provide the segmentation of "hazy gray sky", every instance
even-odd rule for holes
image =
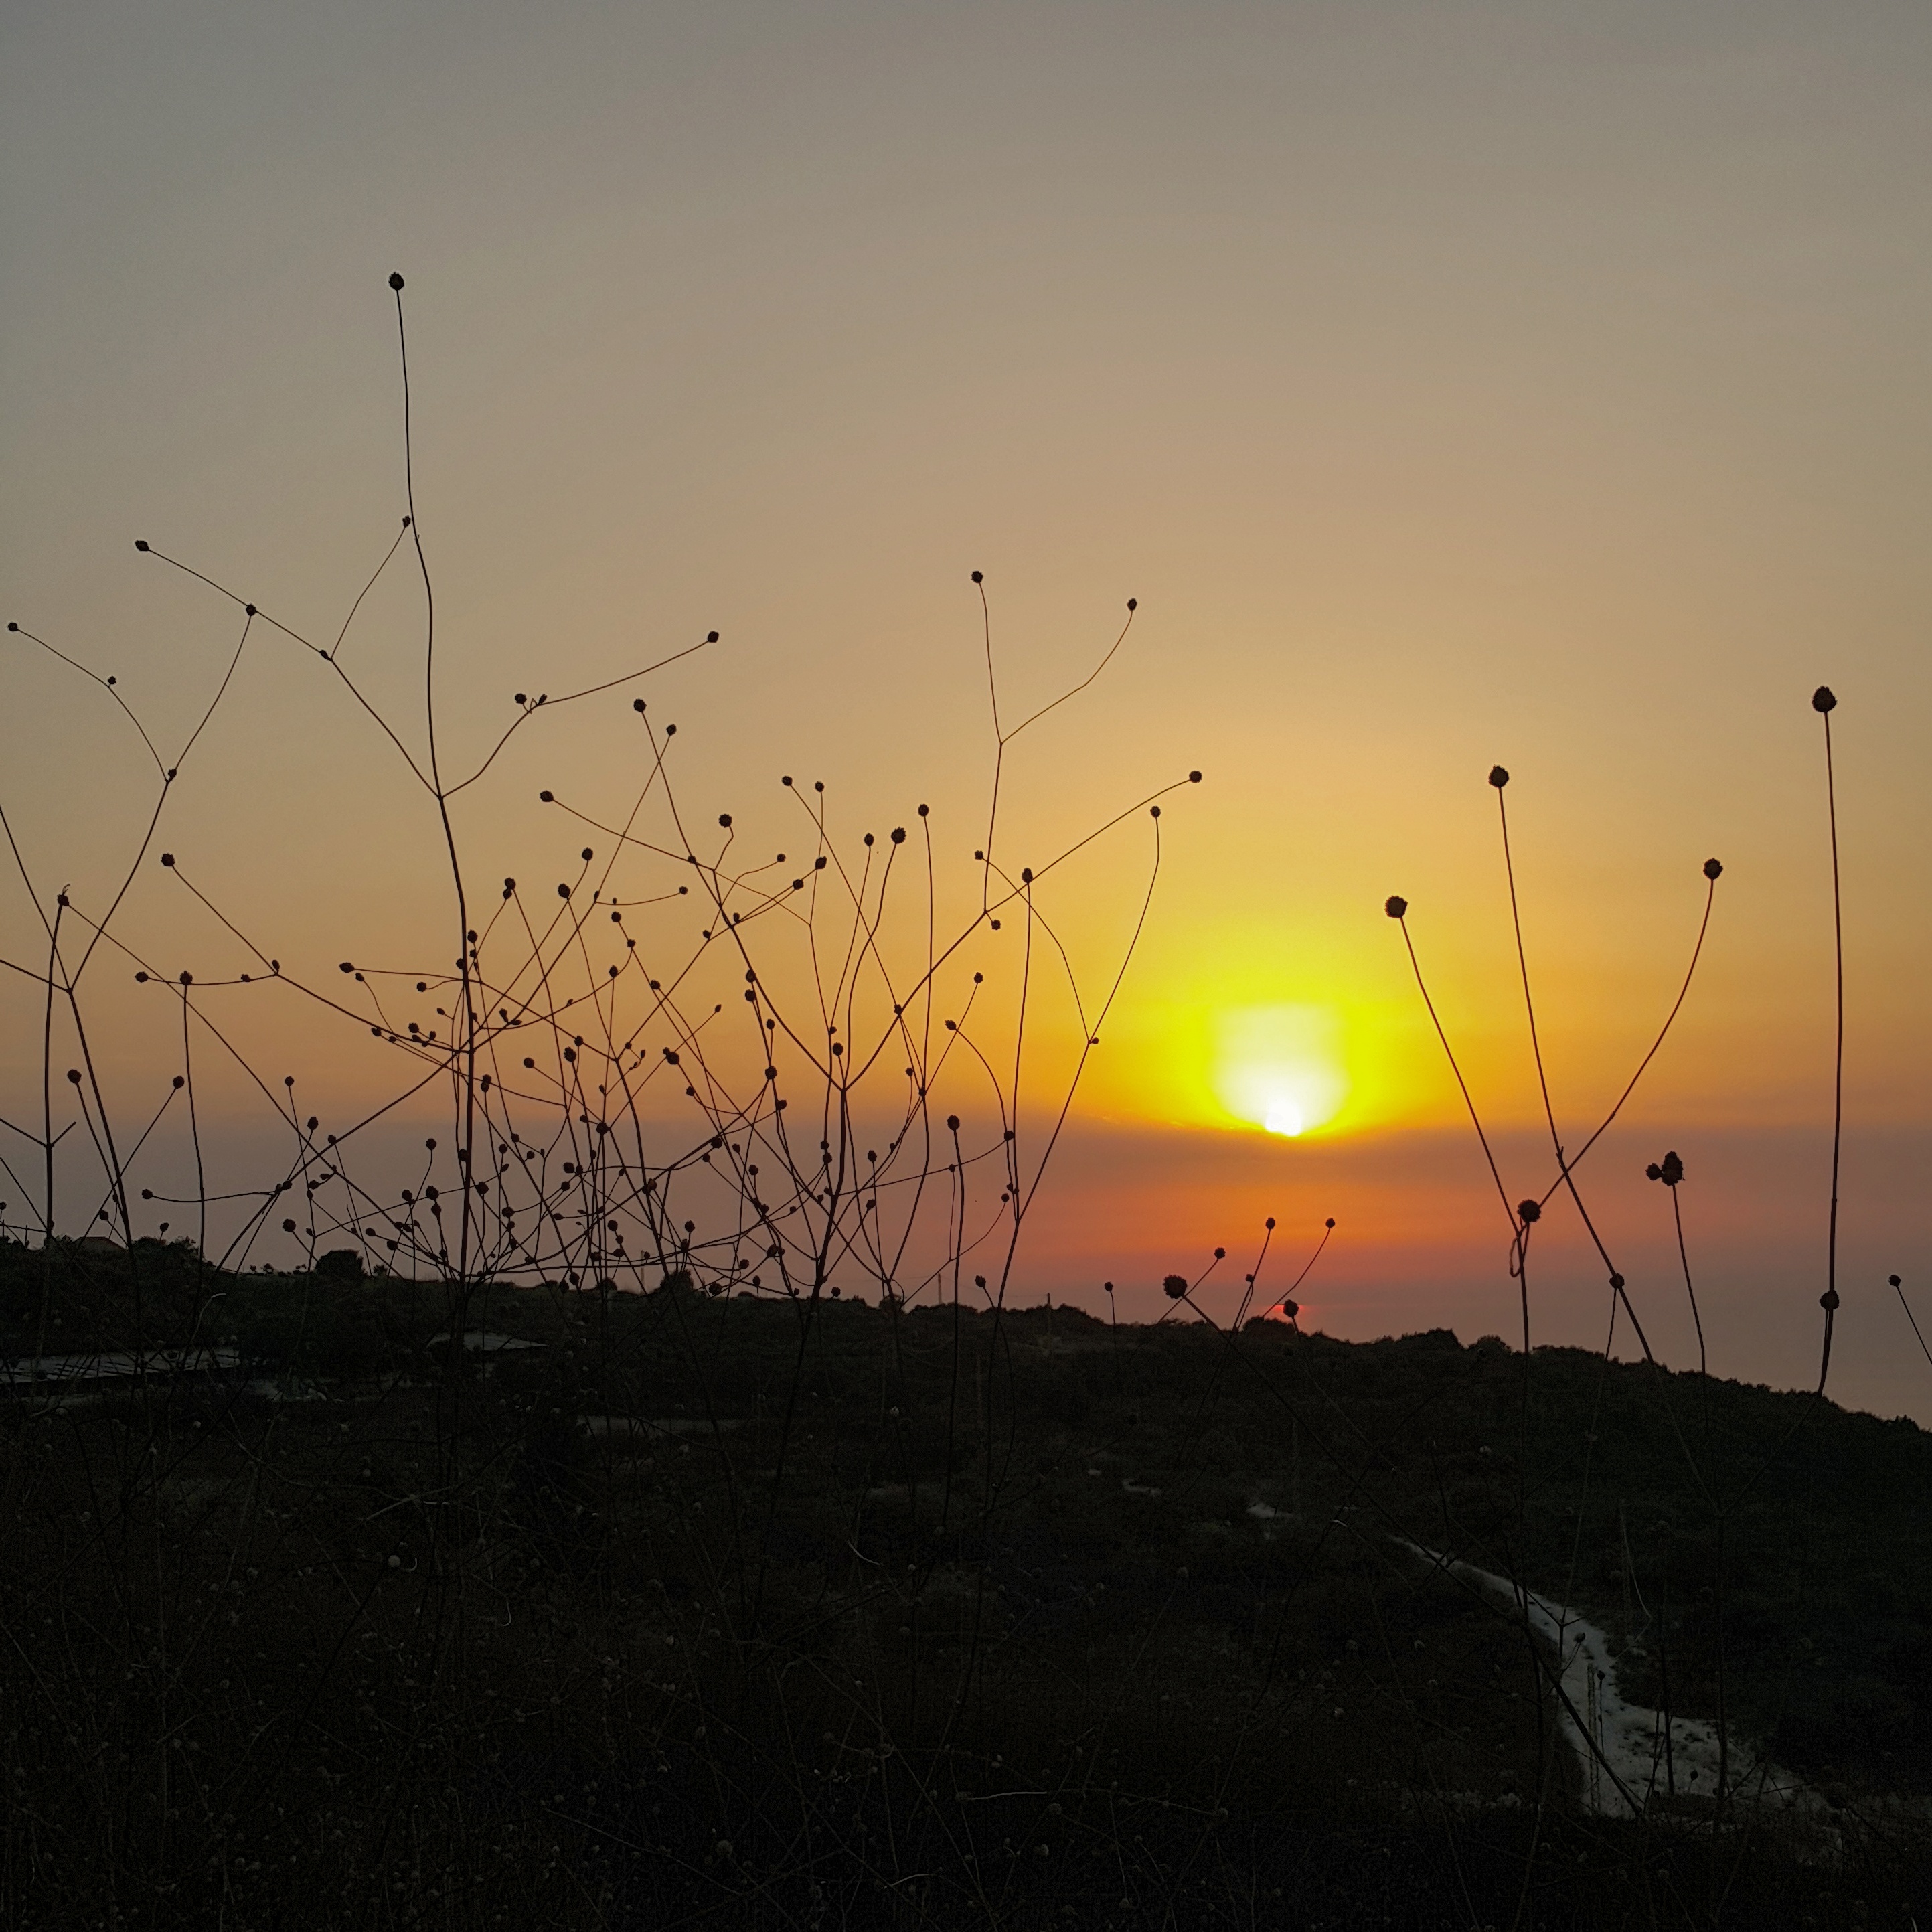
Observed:
[[[1015,807],[1042,842],[1190,765],[1210,778],[1173,816],[1162,901],[1119,1028],[1133,1052],[1094,1103],[1117,1121],[1202,1120],[1211,1016],[1282,1001],[1339,1014],[1358,1126],[1451,1120],[1455,1106],[1379,908],[1396,888],[1415,901],[1451,1012],[1500,1114],[1530,1114],[1485,770],[1507,763],[1564,1101],[1586,1112],[1642,1041],[1680,970],[1708,852],[1729,867],[1706,979],[1649,1099],[1660,1120],[1748,1128],[1819,1120],[1829,1068],[1828,902],[1814,684],[1837,686],[1853,988],[1850,1090],[1863,1124],[1926,1118],[1928,591],[1932,591],[1932,14],[1906,5],[199,6],[15,7],[0,64],[4,611],[119,679],[171,730],[185,728],[235,643],[226,613],[130,549],[146,536],[305,628],[331,634],[394,530],[403,500],[390,270],[408,275],[419,502],[443,610],[452,739],[483,743],[523,686],[611,674],[718,627],[724,642],[658,686],[700,739],[698,789],[740,809],[794,766],[836,778],[856,821],[919,796],[969,824],[990,756],[970,568],[986,569],[1016,703],[1084,673],[1135,594],[1142,614],[1109,678],[1015,770]],[[285,938],[326,957],[346,914],[401,933],[425,868],[417,808],[307,664],[260,651],[176,803],[177,838]],[[142,793],[106,720],[58,666],[14,650],[0,668],[8,811],[48,874],[99,886]],[[472,821],[511,868],[543,862],[528,797],[566,755],[591,772],[617,742],[592,719],[510,764]],[[416,674],[408,586],[373,599],[362,660],[377,693],[404,700]]]

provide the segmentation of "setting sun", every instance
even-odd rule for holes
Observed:
[[[1280,1004],[1234,1009],[1220,1016],[1216,1023],[1214,1084],[1216,1096],[1229,1114],[1274,1133],[1294,1138],[1324,1126],[1337,1114],[1348,1095],[1348,1083],[1344,1070],[1340,1016],[1324,1006]]]

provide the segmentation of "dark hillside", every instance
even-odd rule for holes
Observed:
[[[1193,1323],[1114,1330],[1069,1310],[973,1312],[705,1297],[674,1281],[650,1296],[440,1288],[356,1276],[215,1276],[183,1246],[7,1250],[0,1262],[12,1396],[0,1414],[4,1581],[8,1923],[345,1924],[1505,1924],[1526,1900],[1538,1924],[1906,1923],[1932,1773],[1932,1438],[1806,1398],[1547,1352],[1521,1356],[1442,1331],[1359,1346],[1260,1326],[1232,1338]],[[1429,1572],[1410,1544],[1454,1554],[1581,1609],[1625,1646],[1626,1692],[1690,1720],[1715,1717],[1720,1634],[1730,1719],[1826,1794],[1815,1809],[1772,1822],[1733,1792],[1725,1819],[1688,1792],[1638,1817],[1595,1814],[1520,1624],[1502,1598]]]

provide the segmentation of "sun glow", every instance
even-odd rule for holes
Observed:
[[[1220,1016],[1216,1024],[1214,1085],[1218,1099],[1231,1114],[1272,1133],[1293,1138],[1322,1126],[1336,1115],[1347,1096],[1348,1084],[1343,1067],[1340,1017],[1331,1007],[1306,1005],[1274,1005],[1232,1010]]]

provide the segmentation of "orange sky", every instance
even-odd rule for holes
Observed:
[[[1103,679],[1009,751],[1002,849],[1026,864],[1192,767],[1205,780],[1169,802],[1155,908],[1084,1090],[1059,1221],[1040,1233],[1040,1282],[1078,1282],[1080,1231],[1106,1217],[1123,1271],[1267,1208],[1280,1174],[1333,1174],[1362,1281],[1408,1281],[1388,1307],[1467,1325],[1484,1176],[1445,1153],[1461,1110],[1381,903],[1396,890],[1486,1114],[1510,1130],[1537,1123],[1487,767],[1506,764],[1527,934],[1561,1117],[1593,1125],[1673,998],[1702,904],[1702,860],[1726,865],[1700,982],[1635,1110],[1660,1135],[1780,1153],[1718,1160],[1733,1252],[1749,1249],[1754,1173],[1781,1214],[1829,1100],[1829,881],[1814,684],[1836,687],[1850,1002],[1846,1084],[1872,1228],[1907,1276],[1932,1262],[1918,1192],[1882,1156],[1927,1128],[1928,302],[1925,18],[1909,9],[1640,6],[1605,17],[1525,8],[655,8],[352,6],[294,16],[216,6],[42,13],[15,25],[6,77],[4,613],[118,680],[164,742],[184,739],[233,650],[238,626],[218,599],[131,550],[144,536],[314,635],[331,637],[395,530],[403,494],[389,269],[408,274],[418,506],[437,583],[447,744],[476,757],[510,719],[512,694],[611,677],[718,628],[722,643],[650,681],[652,716],[680,723],[681,786],[704,823],[731,811],[750,850],[790,838],[779,772],[825,778],[842,830],[900,824],[922,800],[965,892],[993,755],[973,567],[986,572],[1004,702],[1021,716],[1093,668],[1136,596],[1135,628]],[[441,956],[438,835],[422,799],[313,660],[259,634],[170,806],[166,842],[291,962]],[[39,875],[100,903],[148,793],[131,735],[64,668],[11,644],[0,667],[9,741],[0,801]],[[533,798],[547,784],[602,812],[635,786],[628,693],[530,728],[462,808],[480,873],[550,877],[579,836]],[[1060,878],[1053,916],[1090,980],[1130,929],[1148,852],[1139,823]],[[365,605],[349,650],[374,696],[413,717],[421,592],[397,572]],[[160,953],[212,974],[227,942],[149,868],[127,914]],[[362,1064],[302,1020],[239,1018],[345,1106]],[[1871,1402],[1928,1410],[1875,1308],[1862,1360]],[[32,1003],[10,989],[0,1057],[8,1114],[38,1076]],[[173,1049],[146,1010],[106,1006],[103,1044],[159,1075]],[[1788,1241],[1764,1250],[1805,1336],[1816,1290]],[[19,956],[32,916],[16,885],[0,888],[0,952]],[[1049,1006],[1038,1041],[1049,1063],[1078,1036]]]

